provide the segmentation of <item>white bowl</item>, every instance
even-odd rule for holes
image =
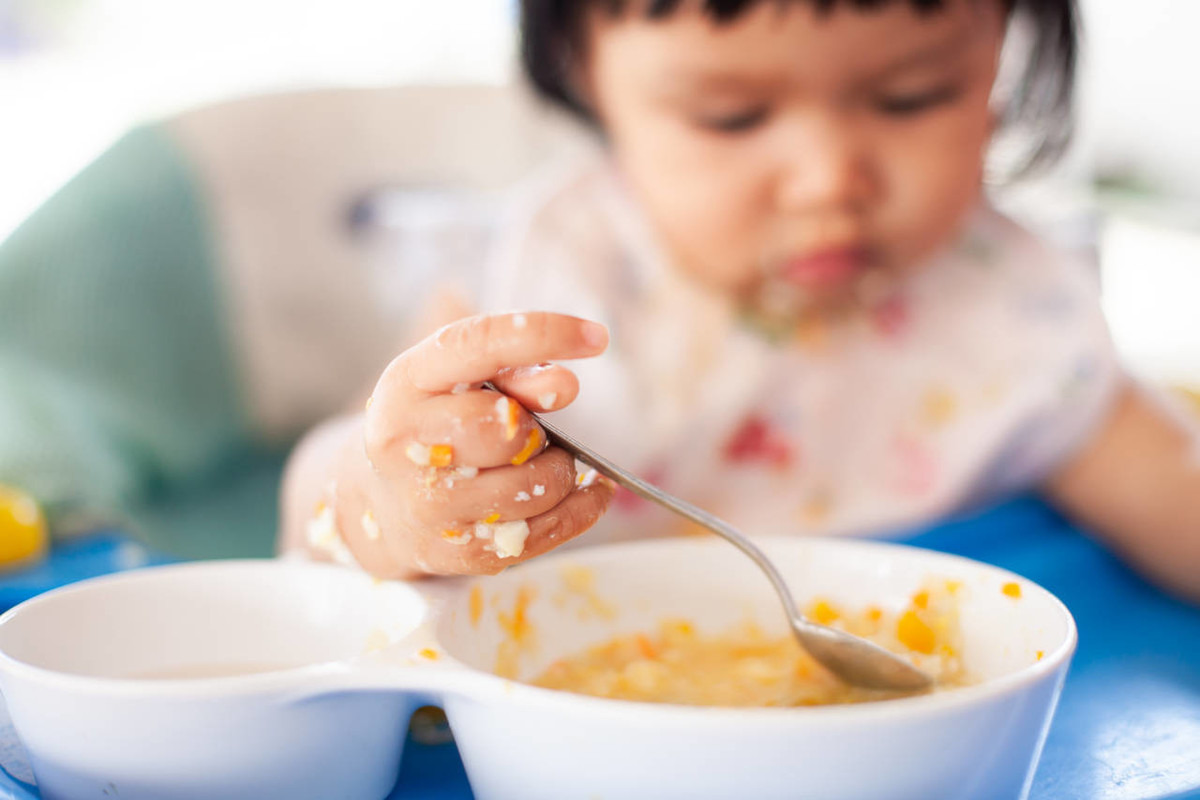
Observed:
[[[664,617],[685,617],[714,633],[752,617],[770,632],[784,633],[783,617],[763,575],[721,540],[685,539],[606,546],[546,557],[495,578],[407,584],[378,583],[349,569],[285,562],[218,562],[155,568],[85,582],[32,599],[0,618],[0,683],[18,733],[26,743],[43,798],[97,797],[106,789],[122,798],[382,798],[395,780],[408,715],[430,701],[445,706],[475,794],[480,800],[597,798],[1016,798],[1026,794],[1075,644],[1075,624],[1062,604],[1046,591],[1008,572],[957,557],[875,542],[808,539],[762,539],[800,599],[820,595],[851,607],[878,604],[898,610],[929,577],[960,580],[964,664],[981,682],[974,686],[881,703],[790,709],[715,709],[621,702],[541,689],[491,675],[506,633],[500,616],[511,614],[523,589],[533,597],[526,611],[537,641],[521,653],[518,678],[532,677],[553,660],[615,635],[653,628]],[[166,681],[128,678],[198,664],[299,665],[257,674]],[[595,602],[564,588],[564,566],[589,567],[608,614],[596,614]],[[1019,600],[1000,591],[1011,580],[1022,586]],[[471,605],[482,594],[483,614]]]

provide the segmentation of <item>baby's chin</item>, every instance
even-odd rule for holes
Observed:
[[[748,313],[774,326],[798,323],[817,317],[839,318],[870,310],[887,301],[899,289],[899,276],[893,271],[881,268],[872,268],[848,280],[829,285],[813,286],[799,284],[776,277],[767,277],[743,294],[742,308]]]

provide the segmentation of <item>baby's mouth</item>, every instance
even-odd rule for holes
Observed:
[[[782,330],[815,316],[841,318],[875,306],[896,291],[896,276],[879,261],[868,248],[861,246],[847,246],[814,251],[806,255],[778,260],[766,268],[763,277],[745,298],[742,310],[758,322]]]
[[[779,279],[801,288],[819,292],[837,289],[854,281],[870,266],[870,258],[866,248],[859,246],[839,246],[785,259],[776,273]]]

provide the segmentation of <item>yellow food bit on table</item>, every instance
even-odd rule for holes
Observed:
[[[431,648],[424,648],[417,652],[420,657],[430,660],[435,660],[439,658],[439,653],[435,650]]]
[[[1042,660],[1044,656],[1044,651],[1040,650],[1037,650],[1035,656],[1036,654],[1036,656],[1035,660],[1038,661]]]
[[[48,540],[48,533],[45,519],[37,503],[26,493],[0,486],[0,569],[22,565],[44,553]]]
[[[929,597],[928,591],[922,590],[914,594],[911,599],[913,606],[919,609],[925,609],[928,607]]]
[[[1020,585],[1012,581],[1003,585],[1001,589],[1002,593],[1014,599],[1020,598],[1022,594]]]

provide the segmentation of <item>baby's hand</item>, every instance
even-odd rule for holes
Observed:
[[[607,333],[601,325],[560,314],[527,313],[467,318],[447,326],[397,357],[384,371],[366,408],[362,441],[351,444],[343,459],[336,487],[335,513],[340,531],[360,563],[375,575],[400,577],[415,574],[493,574],[510,565],[545,552],[584,532],[601,516],[614,492],[605,479],[579,487],[573,458],[559,448],[547,448],[546,436],[524,407],[547,412],[572,403],[578,392],[578,380],[570,370],[544,362],[596,356],[607,347]],[[479,388],[482,381],[492,381],[502,393]]]

